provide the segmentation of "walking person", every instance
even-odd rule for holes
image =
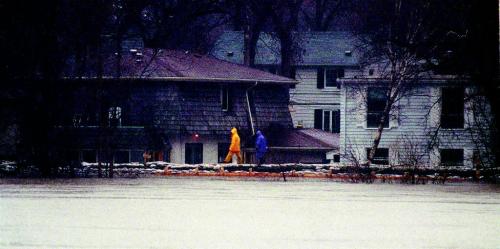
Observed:
[[[229,151],[224,161],[224,163],[228,163],[232,162],[232,158],[234,154],[235,155],[237,156],[237,163],[240,164],[243,162],[240,152],[240,138],[237,132],[237,129],[233,127],[231,130],[231,143],[229,149]]]
[[[256,154],[257,166],[259,166],[264,163],[265,159],[265,155],[267,151],[268,147],[267,146],[267,141],[266,139],[260,130],[258,130],[256,134],[257,136],[255,144],[256,150]]]

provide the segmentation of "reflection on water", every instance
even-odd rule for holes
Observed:
[[[326,181],[247,181],[198,178],[147,178],[143,179],[76,179],[62,180],[0,179],[0,247],[5,248],[497,248],[500,244],[500,190],[498,186],[469,184],[451,185],[345,184]]]

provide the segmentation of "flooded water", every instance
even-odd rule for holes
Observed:
[[[137,179],[0,180],[0,248],[7,248],[354,248],[500,248],[500,188],[496,186],[467,184],[453,185],[348,184],[324,181],[295,181],[291,182],[226,180],[202,178],[147,178]]]

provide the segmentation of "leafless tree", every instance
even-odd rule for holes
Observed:
[[[341,10],[341,6],[343,2],[342,0],[313,0],[313,9],[305,7],[301,9],[306,22],[313,30],[318,31],[328,31],[332,25],[334,20]]]
[[[443,42],[446,35],[445,29],[436,24],[440,21],[433,16],[440,10],[434,1],[430,0],[420,1],[386,0],[380,2],[368,1],[361,6],[360,11],[366,11],[366,15],[360,15],[364,26],[360,30],[360,48],[363,53],[362,65],[376,65],[377,84],[371,84],[384,90],[385,105],[378,118],[378,124],[368,157],[368,166],[372,162],[382,136],[385,124],[397,110],[397,103],[401,98],[410,94],[415,87],[420,85],[422,79],[431,77],[430,68],[438,56],[440,46]],[[367,10],[371,8],[371,13]]]

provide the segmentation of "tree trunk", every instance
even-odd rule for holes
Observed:
[[[384,124],[386,120],[389,116],[391,110],[396,96],[391,96],[391,91],[390,87],[387,94],[385,95],[389,97],[387,98],[383,113],[380,119],[370,151],[370,152],[367,159],[367,167],[369,167],[373,161],[376,151],[378,148],[382,135],[384,128]]]
[[[114,158],[113,154],[115,153],[110,153],[112,154],[110,162],[108,177],[109,175],[109,178],[113,178],[114,174]]]
[[[255,62],[256,48],[259,34],[255,32],[252,28],[247,27],[245,30],[244,37],[244,65],[251,67],[255,67]]]
[[[293,35],[291,31],[287,32],[282,32],[279,35],[281,48],[280,53],[281,51],[281,75],[283,76],[292,78],[292,68],[294,64],[294,52]]]

